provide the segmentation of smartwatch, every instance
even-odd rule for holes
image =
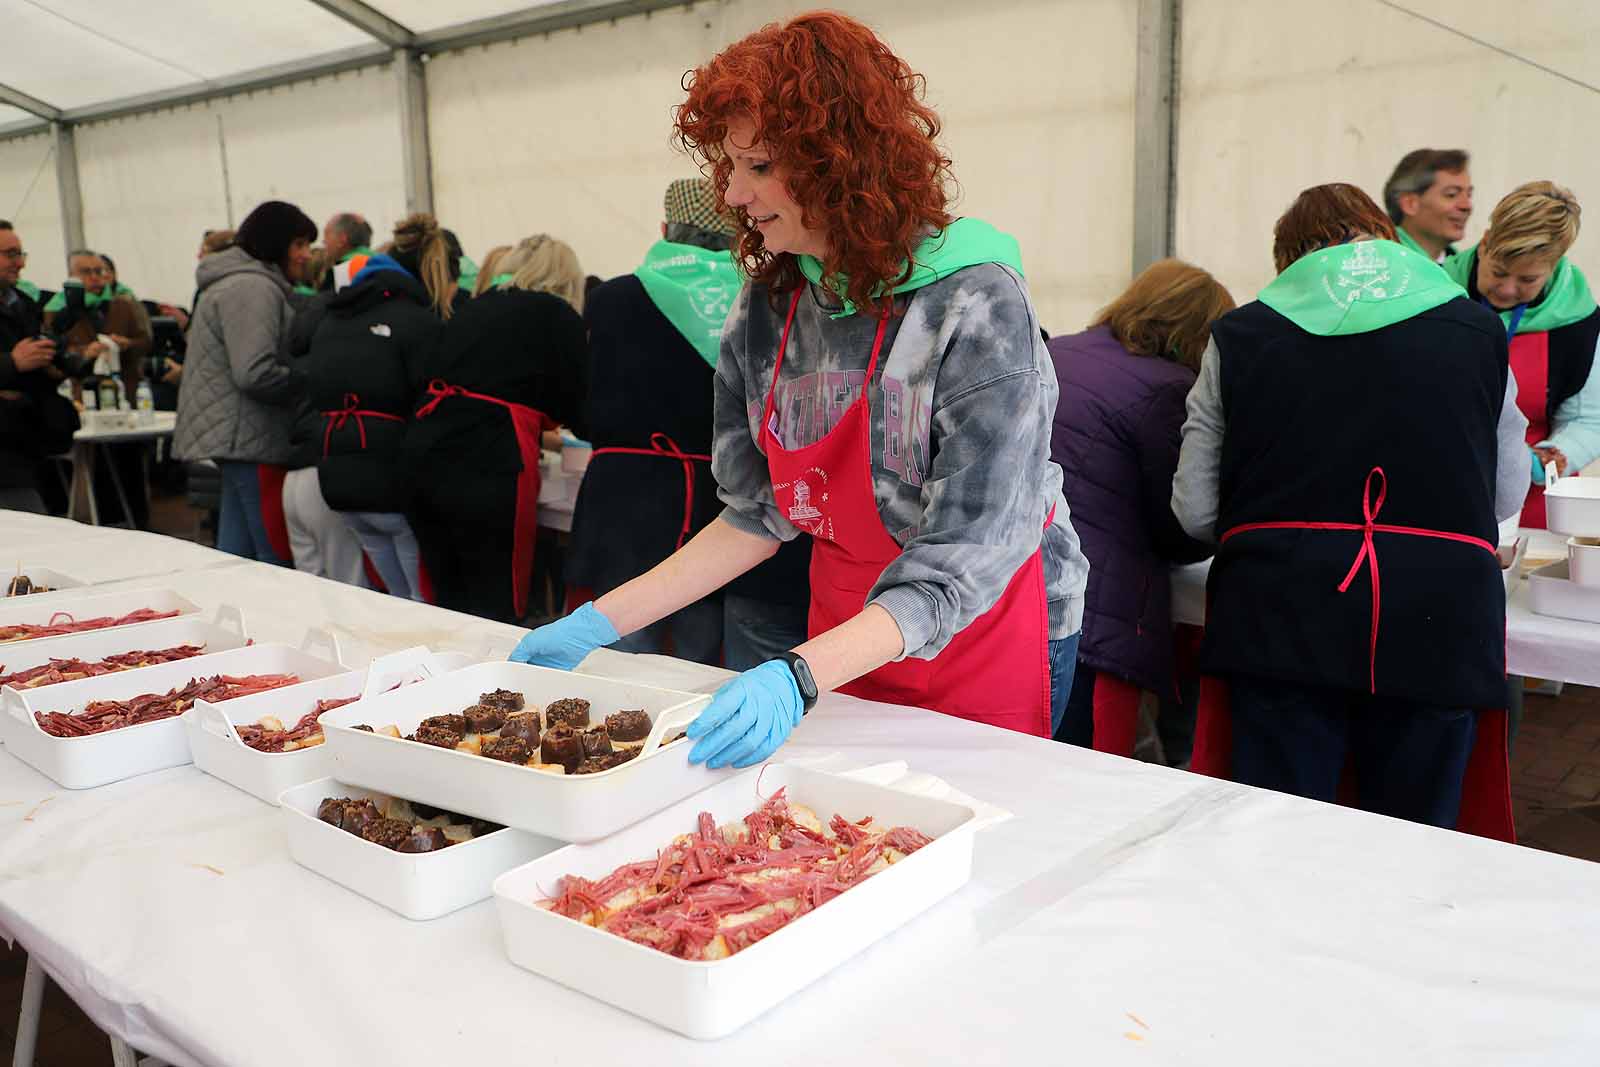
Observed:
[[[804,658],[794,651],[787,651],[779,654],[777,658],[786,664],[794,678],[801,697],[803,713],[809,712],[816,703],[819,696],[818,688],[810,669]]]

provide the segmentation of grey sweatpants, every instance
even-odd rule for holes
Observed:
[[[283,485],[283,504],[295,569],[361,587],[368,587],[363,565],[361,544],[339,514],[328,508],[322,496],[316,467],[309,467],[288,472]]]

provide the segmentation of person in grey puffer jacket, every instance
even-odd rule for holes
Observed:
[[[310,243],[317,235],[315,224],[295,206],[279,201],[266,201],[250,213],[238,229],[234,248],[200,260],[196,273],[198,296],[189,334],[187,356],[179,393],[174,452],[182,460],[214,459],[223,474],[216,548],[246,558],[287,565],[288,561],[272,545],[262,505],[275,515],[280,514],[281,467],[293,457],[290,436],[298,399],[304,388],[303,374],[291,367],[282,356],[293,314],[288,297],[309,256]]]

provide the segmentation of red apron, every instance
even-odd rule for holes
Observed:
[[[674,549],[682,548],[692,529],[695,475],[694,462],[711,463],[710,455],[685,453],[667,434],[656,432],[651,436],[652,448],[608,447],[593,450],[592,459],[607,454],[653,456],[681,461],[685,490],[682,524]]]
[[[1479,710],[1474,741],[1463,780],[1457,830],[1515,843],[1510,791],[1506,713],[1503,708]],[[1338,590],[1346,593],[1362,570],[1370,568],[1371,611],[1369,669],[1369,691],[1375,692],[1375,666],[1381,607],[1381,588],[1375,534],[1429,537],[1466,543],[1496,555],[1496,546],[1475,537],[1459,533],[1376,523],[1387,492],[1382,469],[1375,467],[1368,476],[1363,501],[1363,523],[1277,522],[1252,523],[1225,531],[1220,542],[1255,529],[1285,529],[1359,531],[1363,533],[1362,547]],[[1225,779],[1231,775],[1231,719],[1226,681],[1212,676],[1202,676],[1191,771]]]
[[[1549,437],[1548,389],[1548,332],[1515,335],[1510,341],[1510,370],[1518,384],[1517,406],[1527,420],[1526,442],[1530,447]],[[1546,529],[1545,489],[1543,484],[1532,485],[1525,502],[1520,521],[1521,527]]]
[[[827,435],[810,445],[788,451],[777,441],[774,396],[800,294],[796,291],[789,308],[762,417],[761,442],[767,458],[777,508],[815,541],[810,568],[811,594],[808,633],[813,637],[859,615],[882,571],[903,551],[886,530],[877,507],[872,479],[869,389],[884,341],[887,319],[879,321],[861,394]],[[1040,549],[1016,572],[999,601],[960,632],[934,660],[909,658],[886,664],[839,689],[862,699],[919,707],[1047,738],[1050,732],[1048,624]]]
[[[426,388],[429,399],[416,410],[417,419],[428,417],[447,397],[465,397],[500,406],[510,413],[523,467],[517,478],[512,573],[514,611],[519,618],[526,614],[528,593],[531,585],[537,526],[538,499],[541,486],[541,434],[546,429],[555,429],[555,423],[536,409],[446,383],[440,379],[433,379]]]
[[[367,446],[364,418],[371,418],[404,423],[405,417],[386,412],[360,408],[360,397],[353,392],[344,394],[344,408],[319,412],[326,419],[323,456],[328,457],[332,431],[343,428],[352,418],[357,426],[361,448],[365,450]]]

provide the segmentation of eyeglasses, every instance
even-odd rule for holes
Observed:
[[[27,254],[24,250],[20,249],[10,249],[0,250],[0,256],[15,260],[26,260]]]

